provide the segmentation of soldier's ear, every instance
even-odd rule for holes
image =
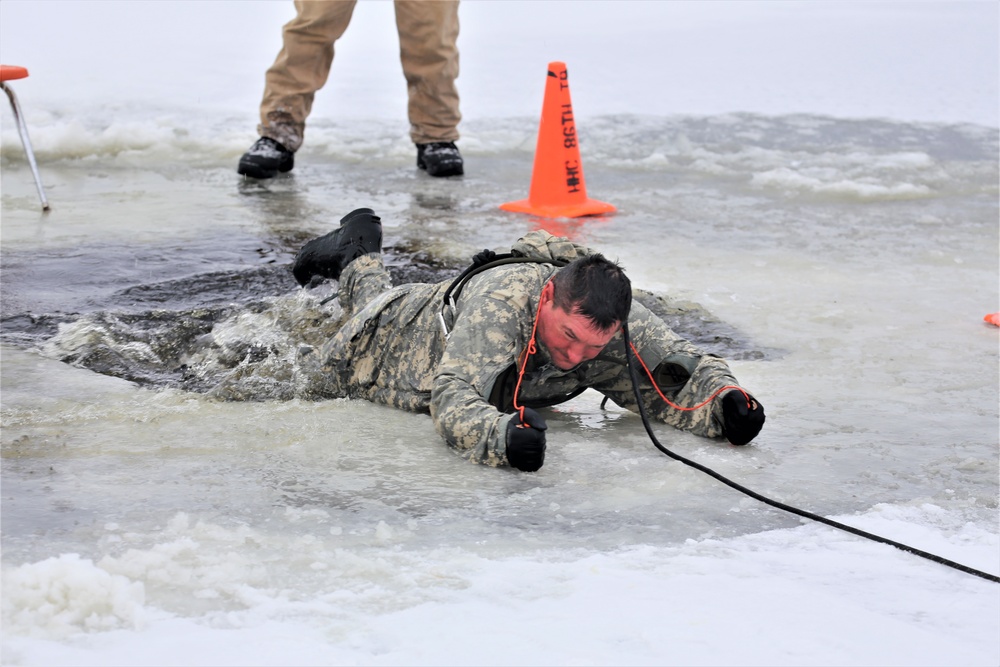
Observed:
[[[551,280],[544,285],[540,297],[540,305],[546,305],[553,300],[554,296],[554,285]]]

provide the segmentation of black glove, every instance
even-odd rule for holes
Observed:
[[[534,472],[542,467],[546,448],[545,437],[546,423],[537,412],[529,408],[523,408],[524,420],[522,424],[520,413],[515,413],[514,417],[508,424],[506,436],[506,448],[508,461],[511,466],[524,472]]]
[[[724,421],[724,433],[727,439],[734,445],[741,446],[750,442],[760,431],[765,421],[764,407],[753,397],[749,396],[750,407],[747,398],[741,391],[731,390],[722,397],[722,406]]]
[[[497,255],[496,252],[490,249],[484,249],[472,257],[472,261],[474,266],[478,267],[486,264],[495,259]]]

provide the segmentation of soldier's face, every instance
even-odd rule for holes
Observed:
[[[554,365],[563,370],[569,370],[597,356],[615,336],[619,328],[618,326],[603,331],[594,327],[586,316],[576,313],[570,313],[556,305],[552,297],[553,289],[552,283],[548,283],[543,290],[538,315],[538,337],[550,354]]]

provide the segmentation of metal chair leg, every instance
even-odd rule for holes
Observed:
[[[0,86],[9,98],[22,143],[31,169],[34,177],[38,194],[41,200],[43,211],[49,211],[50,209],[43,187],[30,140],[27,128],[22,116],[19,103],[13,90],[4,83],[0,81]]]

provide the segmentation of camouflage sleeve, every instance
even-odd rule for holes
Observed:
[[[643,306],[633,301],[629,322],[630,336],[644,363],[651,372],[658,368],[674,370],[670,378],[657,377],[658,383],[666,397],[682,408],[691,408],[704,402],[725,386],[738,384],[727,363],[718,356],[704,352],[672,331],[662,320]],[[723,436],[721,400],[715,400],[696,410],[679,410],[666,404],[655,390],[644,370],[637,366],[640,390],[646,410],[650,416],[677,428],[705,437]],[[620,374],[604,382],[597,383],[593,386],[623,408],[638,411],[627,368],[623,365]]]
[[[433,384],[430,409],[437,431],[453,447],[463,452],[470,460],[494,466],[506,464],[506,428],[513,415],[502,414],[485,399],[486,394],[498,375],[516,361],[520,331],[516,308],[510,304],[487,296],[479,296],[463,306],[462,313],[455,321]]]
[[[572,242],[567,238],[555,236],[543,230],[536,230],[526,234],[513,244],[511,249],[513,254],[525,257],[567,263],[579,258],[593,254],[593,251],[586,247]]]

